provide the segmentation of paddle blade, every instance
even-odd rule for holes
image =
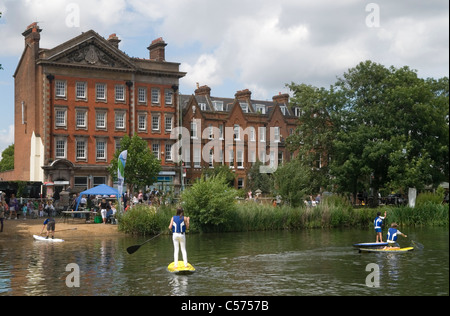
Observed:
[[[129,255],[133,254],[140,249],[141,245],[136,245],[134,246],[128,247],[127,250],[128,254],[131,254]]]

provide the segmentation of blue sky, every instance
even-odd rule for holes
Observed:
[[[12,77],[24,47],[22,33],[29,24],[36,21],[43,30],[41,34],[41,48],[51,48],[84,32],[92,29],[106,38],[114,32],[122,40],[119,47],[131,57],[148,58],[148,46],[152,40],[162,36],[167,43],[166,60],[181,63],[181,70],[189,73],[181,82],[180,91],[185,94],[192,94],[197,83],[211,86],[213,96],[233,97],[237,90],[250,89],[255,99],[267,100],[280,92],[288,92],[284,85],[292,82],[327,87],[335,83],[336,78],[360,62],[368,59],[389,66],[407,66],[418,71],[419,76],[439,78],[449,75],[449,2],[445,0],[412,0],[404,1],[382,0],[378,1],[346,0],[230,0],[224,1],[208,0],[0,0],[0,10],[3,14],[0,20],[0,62],[5,70],[0,70],[0,152],[14,142],[13,132],[14,114],[14,82]]]

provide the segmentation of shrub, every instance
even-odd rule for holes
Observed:
[[[227,180],[223,177],[217,176],[206,178],[203,176],[197,180],[193,186],[183,192],[181,199],[186,216],[190,216],[193,224],[202,231],[212,231],[223,230],[232,216],[231,212],[235,211],[236,205],[235,198],[237,194],[236,190],[228,186]]]

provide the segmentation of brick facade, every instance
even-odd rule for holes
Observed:
[[[177,108],[179,79],[186,75],[178,70],[180,63],[165,62],[164,50],[167,44],[160,38],[149,45],[150,59],[131,58],[119,49],[120,39],[113,33],[107,40],[92,30],[84,33],[51,49],[40,49],[41,28],[34,22],[24,32],[25,48],[14,75],[15,85],[15,169],[12,176],[13,180],[65,183],[66,187],[89,188],[102,182],[113,186],[113,181],[106,170],[122,137],[136,134],[147,141],[150,147],[161,160],[163,169],[162,175],[171,177],[170,185],[179,185],[179,170],[172,161],[171,152],[167,153],[174,141],[170,140],[170,132],[178,123]]]
[[[295,131],[298,123],[297,110],[289,106],[289,94],[281,94],[273,97],[273,101],[265,101],[255,100],[251,98],[252,93],[248,89],[237,92],[234,98],[212,97],[209,86],[201,86],[195,91],[195,95],[189,96],[185,95],[181,96],[183,127],[190,132],[190,139],[189,150],[184,152],[183,158],[186,175],[184,180],[186,184],[191,184],[195,179],[200,177],[205,168],[211,168],[217,163],[229,166],[235,176],[235,188],[245,188],[249,171],[253,164],[258,160],[269,166],[275,167],[290,160],[292,155],[286,147],[285,139]],[[209,155],[213,160],[207,158]]]

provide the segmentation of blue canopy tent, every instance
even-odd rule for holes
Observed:
[[[103,184],[93,188],[80,193],[79,197],[77,199],[76,211],[78,211],[78,209],[81,199],[83,195],[101,195],[101,196],[105,195],[109,196],[114,195],[117,199],[119,195],[119,194],[117,190],[109,186]]]

